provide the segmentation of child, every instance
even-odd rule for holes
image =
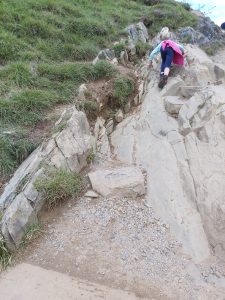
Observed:
[[[149,62],[149,67],[153,66],[152,65],[153,58],[160,52],[161,53],[162,63],[161,62],[160,80],[158,86],[158,87],[162,89],[167,83],[168,77],[170,70],[172,62],[175,64],[179,65],[183,65],[184,63],[184,50],[183,46],[178,44],[173,41],[168,39],[163,41],[153,50],[149,56],[148,60]]]

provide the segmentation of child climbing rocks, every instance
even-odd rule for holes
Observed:
[[[172,63],[179,65],[183,65],[184,63],[184,50],[183,46],[178,44],[171,40],[168,39],[163,41],[150,53],[148,60],[149,62],[149,68],[150,66],[151,68],[153,59],[160,51],[162,60],[160,74],[160,80],[158,86],[159,88],[163,88],[167,83],[168,77]]]

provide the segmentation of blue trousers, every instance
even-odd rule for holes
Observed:
[[[174,51],[171,47],[167,47],[163,50],[161,46],[161,51],[160,49],[162,61],[161,66],[161,74],[165,72],[164,71],[166,67],[170,68],[171,66],[174,55]]]

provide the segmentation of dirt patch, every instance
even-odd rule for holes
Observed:
[[[89,83],[87,86],[87,91],[86,99],[94,101],[98,104],[98,110],[97,117],[96,114],[94,118],[92,114],[87,117],[92,125],[98,116],[101,116],[106,120],[114,117],[115,113],[120,107],[116,102],[113,95],[115,78],[109,79],[111,80],[106,79],[102,79],[94,82]],[[130,68],[122,66],[117,66],[117,71],[118,69],[119,76],[124,76],[128,77],[132,79],[134,83],[134,89],[132,93],[127,97],[127,102],[132,102],[135,96],[138,92],[138,78],[134,74],[134,68]]]

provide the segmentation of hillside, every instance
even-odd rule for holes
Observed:
[[[112,71],[105,62],[94,67],[90,63],[100,50],[109,47],[123,36],[125,27],[129,24],[140,20],[141,16],[147,16],[150,21],[149,33],[152,37],[161,26],[168,26],[174,30],[183,26],[191,26],[196,24],[196,17],[190,13],[187,5],[177,3],[172,0],[161,1],[93,0],[20,0],[1,0],[0,21],[0,118],[0,177],[3,182],[13,173],[15,169],[37,146],[47,133],[50,121],[49,112],[58,105],[73,101],[78,85],[84,82],[107,76],[112,76]]]
[[[0,300],[28,299],[34,297],[45,300],[117,299],[158,300],[224,300],[225,290],[225,216],[224,196],[225,192],[225,158],[224,154],[225,142],[225,32],[201,12],[191,10],[189,5],[166,0],[114,1],[33,1],[1,1],[0,91],[0,275]],[[184,45],[183,65],[172,64],[167,83],[162,89],[159,85],[160,54],[155,56],[151,65],[147,61],[147,51],[155,47],[161,40],[169,38]]]

